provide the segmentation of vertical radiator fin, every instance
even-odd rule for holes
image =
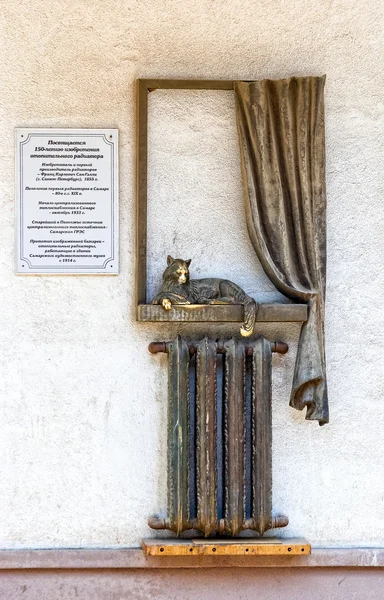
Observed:
[[[168,417],[168,511],[169,527],[178,535],[186,529],[190,528],[189,477],[189,446],[190,442],[189,427],[189,348],[187,343],[178,336],[174,341],[169,343],[168,348],[169,361],[168,366],[168,392],[169,396]]]
[[[217,350],[217,344],[206,337],[197,343],[196,350],[197,354],[196,359],[196,461],[197,495],[197,528],[203,532],[206,537],[218,529],[217,508],[217,452],[216,443],[217,409],[216,356]]]
[[[224,422],[224,443],[225,479],[225,510],[224,514],[225,526],[225,532],[233,536],[237,535],[243,528],[243,524],[245,517],[245,365],[245,349],[243,343],[235,339],[231,339],[224,344],[225,362]]]
[[[253,477],[253,513],[254,527],[261,535],[272,526],[272,438],[271,389],[271,344],[265,338],[261,337],[252,342],[253,349],[252,412],[252,443]]]

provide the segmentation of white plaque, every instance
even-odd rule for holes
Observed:
[[[118,274],[118,129],[16,129],[16,183],[17,205],[17,252],[16,273],[23,274]]]

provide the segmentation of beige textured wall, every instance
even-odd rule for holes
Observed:
[[[1,203],[0,272],[1,305],[0,318],[0,547],[136,545],[147,532],[146,517],[166,505],[165,475],[166,359],[147,355],[147,342],[175,335],[177,328],[137,324],[134,319],[134,160],[134,78],[141,77],[242,78],[251,79],[326,73],[328,225],[327,347],[331,424],[321,429],[287,406],[298,326],[266,326],[258,331],[290,342],[291,353],[275,359],[274,388],[274,506],[292,521],[285,534],[306,536],[314,545],[382,545],[384,532],[383,372],[383,184],[382,21],[384,4],[378,1],[250,0],[52,0],[1,0],[0,69],[0,199]],[[253,255],[244,227],[232,94],[155,92],[150,101],[150,282],[152,291],[167,252],[193,257],[194,274],[216,274],[235,279],[262,301],[278,298]],[[121,273],[119,277],[15,277],[14,272],[14,127],[24,127],[118,127],[120,131]]]

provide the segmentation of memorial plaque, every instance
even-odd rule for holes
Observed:
[[[17,247],[16,270],[18,274],[118,274],[118,129],[16,129],[16,183],[17,205]]]

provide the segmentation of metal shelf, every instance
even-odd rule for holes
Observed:
[[[167,311],[161,305],[139,304],[137,314],[137,320],[141,322],[243,322],[243,305],[173,305],[171,310]],[[261,304],[258,311],[257,322],[305,322],[307,319],[307,305],[303,304],[279,304]]]

